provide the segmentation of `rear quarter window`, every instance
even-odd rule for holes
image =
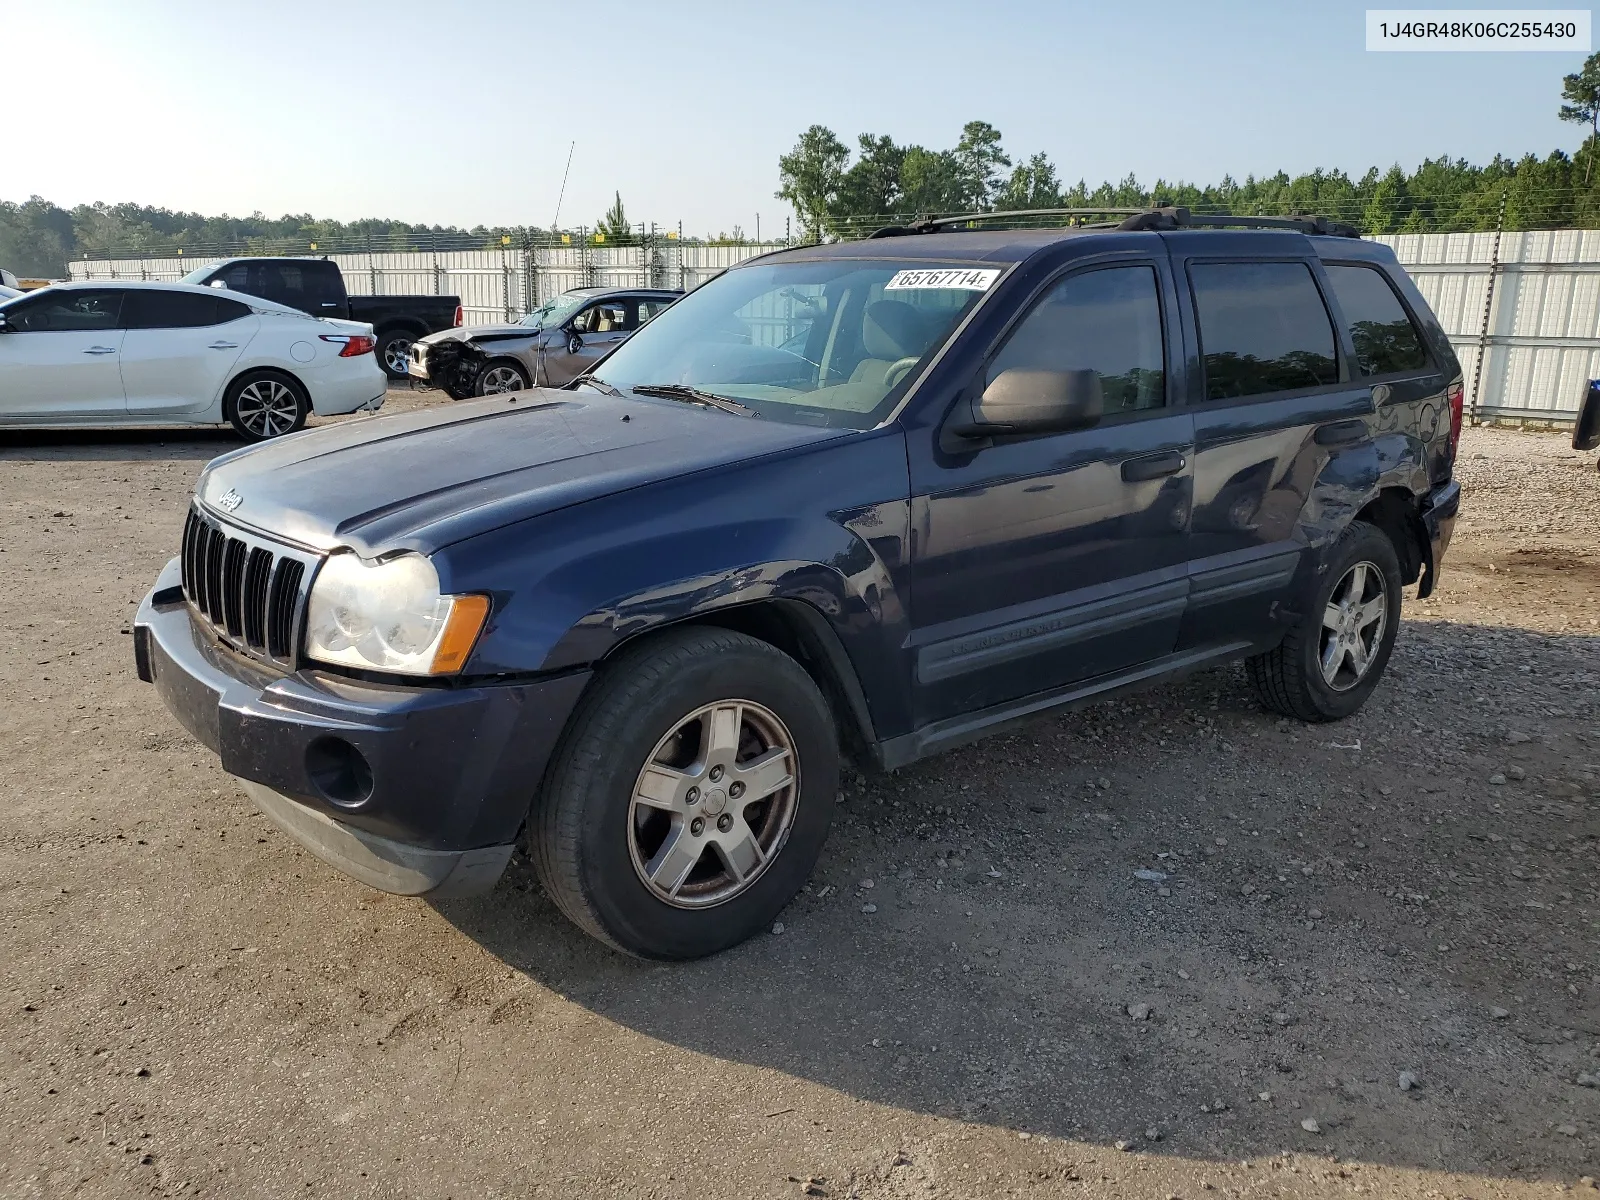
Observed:
[[[1363,377],[1422,370],[1428,365],[1422,338],[1385,274],[1374,267],[1328,264],[1325,271],[1353,342],[1359,372]]]
[[[1334,328],[1308,264],[1301,262],[1239,262],[1235,263],[1191,263],[1189,272],[1197,313],[1208,401],[1222,401],[1338,383]]]

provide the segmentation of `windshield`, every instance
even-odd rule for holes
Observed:
[[[604,382],[620,389],[676,384],[737,401],[764,417],[816,425],[869,428],[884,418],[918,367],[935,352],[1002,271],[995,267],[940,264],[884,258],[778,262],[730,270],[678,301],[617,349],[597,370]]]
[[[543,305],[522,317],[518,323],[523,326],[538,328],[560,326],[590,297],[568,293],[563,293],[546,300]]]
[[[216,269],[217,263],[212,263],[187,273],[177,281],[184,284],[199,285]]]

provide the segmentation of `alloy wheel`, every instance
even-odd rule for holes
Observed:
[[[489,368],[481,378],[481,391],[483,395],[496,394],[523,389],[527,386],[520,372],[514,367],[503,365]]]
[[[264,439],[281,435],[291,430],[299,416],[299,400],[291,387],[281,381],[270,379],[260,379],[247,384],[240,392],[235,403],[235,411],[239,421],[251,434]]]
[[[660,900],[679,908],[706,908],[727,902],[749,889],[777,857],[793,825],[800,786],[797,753],[792,735],[775,713],[752,701],[731,699],[702,707],[684,717],[658,742],[634,784],[628,823],[630,857],[641,881]]]
[[[409,354],[413,343],[411,339],[397,338],[386,343],[384,350],[384,363],[392,375],[404,377],[409,373]]]
[[[1363,560],[1350,567],[1336,585],[1324,610],[1319,648],[1319,660],[1324,681],[1335,691],[1345,691],[1357,685],[1366,675],[1382,643],[1387,623],[1387,592],[1383,573],[1375,564]]]

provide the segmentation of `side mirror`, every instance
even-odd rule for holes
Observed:
[[[1585,396],[1580,408],[1574,428],[1572,446],[1575,450],[1584,451],[1593,450],[1600,446],[1600,380],[1590,380],[1587,386]]]
[[[575,330],[567,329],[567,350],[569,354],[577,354],[582,348],[584,343],[582,338]]]
[[[987,385],[981,396],[965,398],[957,407],[950,428],[953,433],[970,438],[1062,432],[1091,427],[1099,422],[1104,410],[1103,391],[1099,375],[1091,370],[1044,370],[1013,368],[1004,371]]]

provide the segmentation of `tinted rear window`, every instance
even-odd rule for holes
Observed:
[[[1391,285],[1381,271],[1366,266],[1327,265],[1325,269],[1336,300],[1350,331],[1360,374],[1370,376],[1424,369],[1428,362],[1422,339]]]
[[[130,329],[180,328],[212,325],[218,322],[217,310],[220,298],[197,293],[142,290],[131,291],[125,304],[124,323]]]
[[[1224,400],[1332,384],[1339,380],[1333,327],[1309,266],[1298,262],[1252,262],[1248,263],[1194,263],[1189,269],[1197,310],[1208,400]]]

